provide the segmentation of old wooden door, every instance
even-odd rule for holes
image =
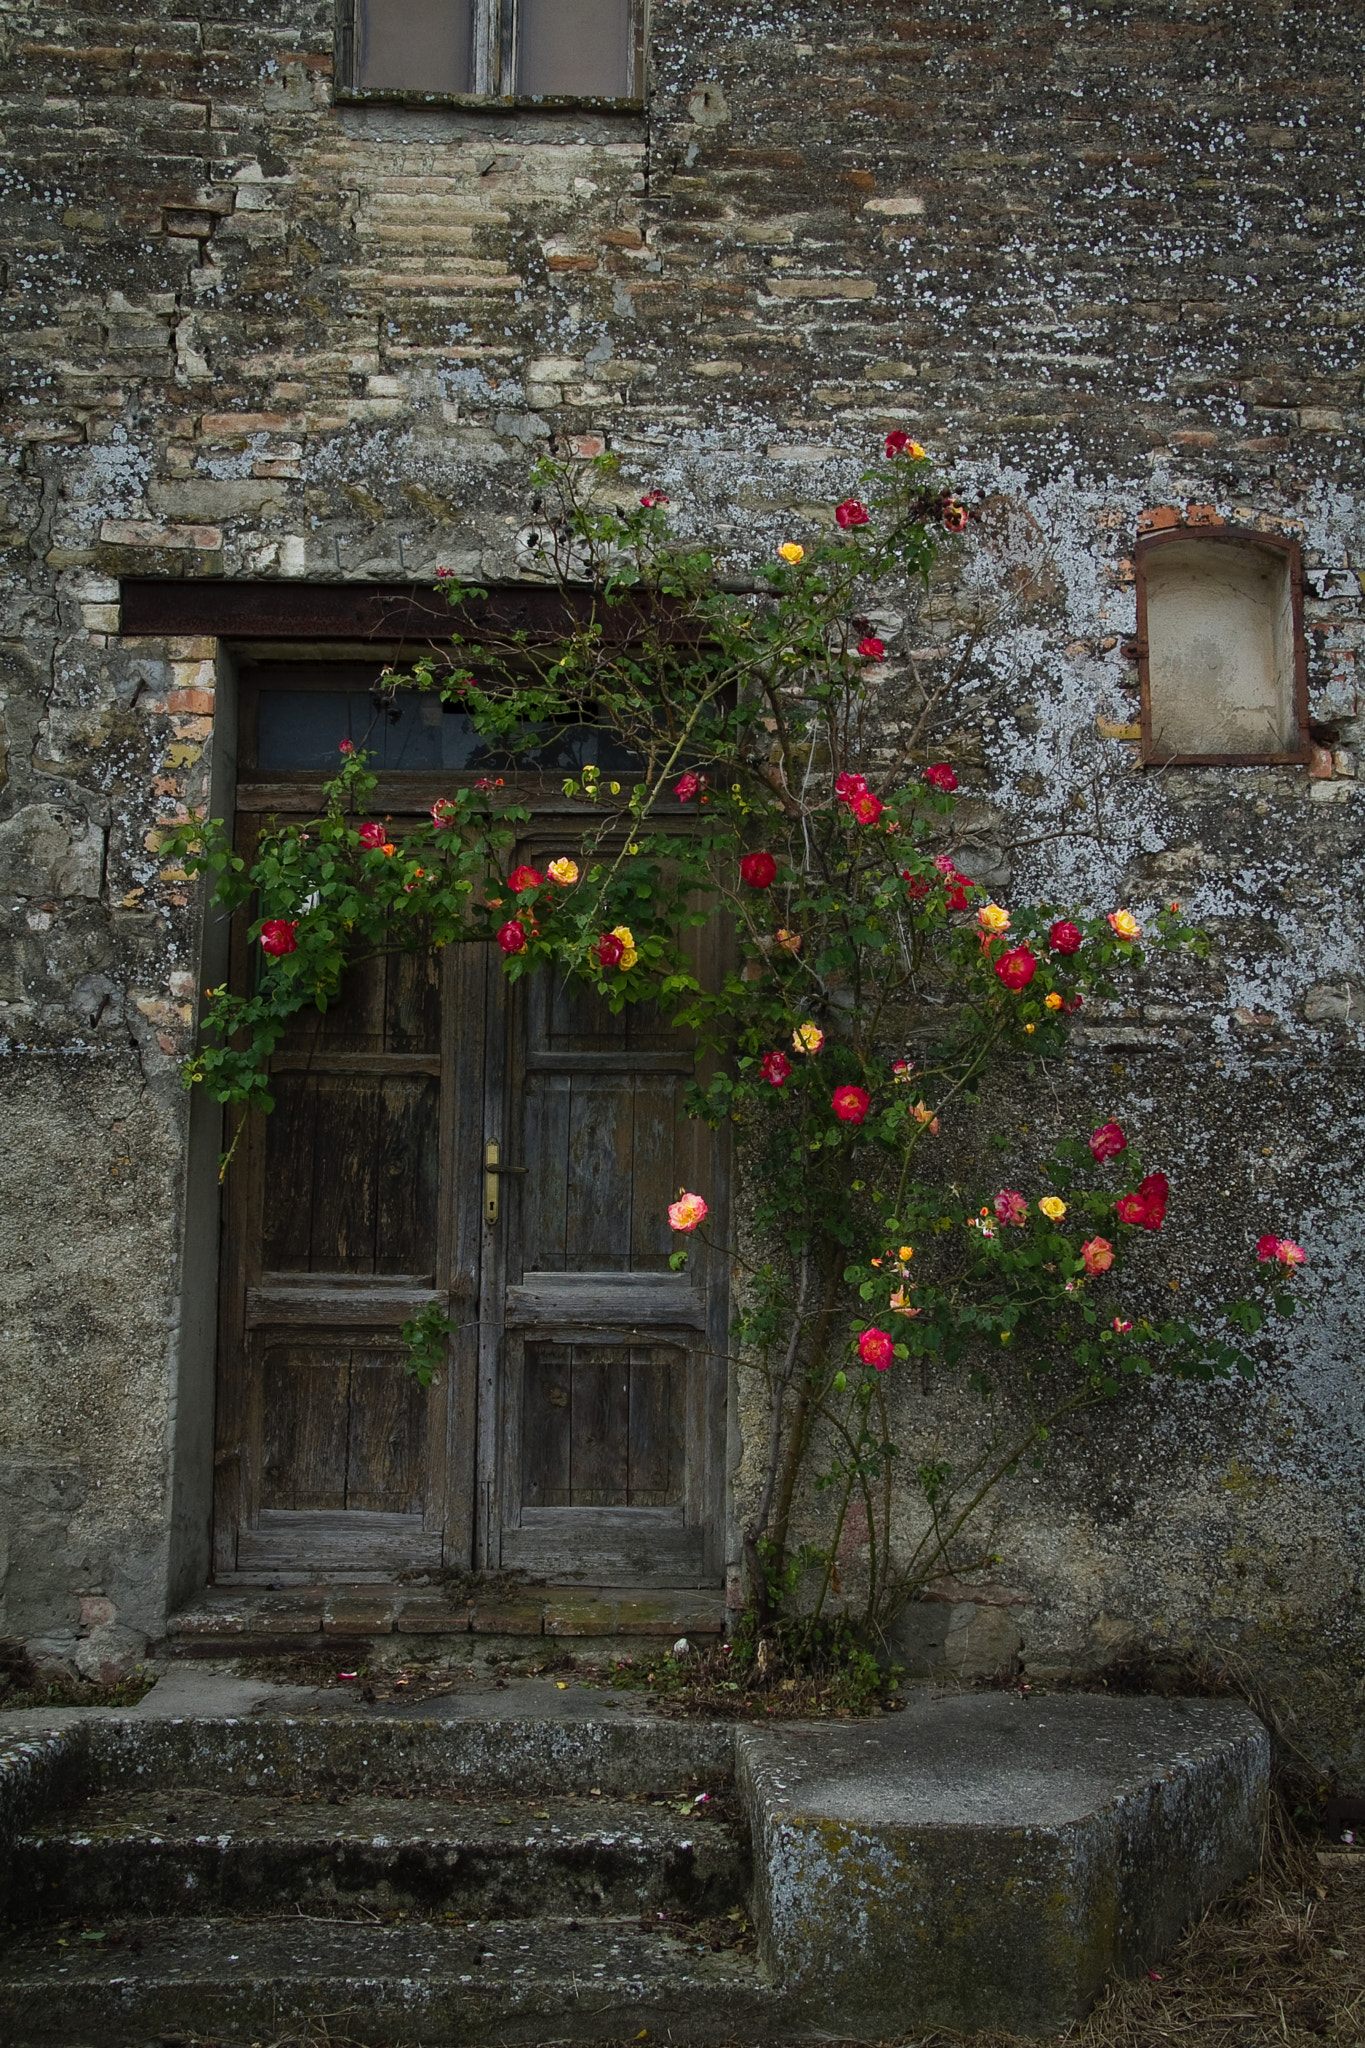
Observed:
[[[274,1113],[250,1118],[227,1182],[221,1282],[215,1557],[220,1579],[377,1575],[478,1564],[571,1583],[695,1586],[720,1582],[725,1336],[724,1264],[701,1247],[688,1275],[671,1274],[666,1206],[685,1182],[725,1211],[714,1140],[681,1112],[693,1051],[663,1020],[636,1010],[620,1016],[543,976],[511,990],[487,948],[470,945],[356,963],[337,1007],[304,1015],[273,1060]],[[249,852],[267,818],[311,814],[340,737],[375,748],[382,777],[375,808],[396,833],[480,765],[466,728],[429,701],[375,723],[369,669],[323,664],[248,670],[244,679],[237,845]],[[436,1385],[423,1391],[405,1371],[401,1323],[433,1300],[460,1326]],[[517,775],[537,816],[528,857],[563,851],[559,776]],[[233,978],[243,988],[253,970],[242,925]]]
[[[694,1240],[686,1273],[671,1272],[667,1207],[683,1186],[705,1191],[717,1226],[723,1225],[722,1159],[713,1133],[684,1115],[684,1090],[696,1067],[693,1045],[653,1010],[640,1005],[613,1016],[604,1001],[545,972],[493,997],[510,1028],[489,1031],[490,1046],[506,1047],[506,1070],[493,1087],[504,1108],[497,1153],[521,1172],[487,1177],[490,1240],[482,1336],[481,1466],[485,1563],[559,1581],[620,1585],[698,1586],[719,1581],[726,1342],[724,1268],[717,1254]]]

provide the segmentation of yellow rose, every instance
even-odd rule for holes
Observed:
[[[799,563],[804,557],[804,548],[797,543],[787,542],[779,547],[778,552],[782,559],[793,566]]]
[[[812,1022],[807,1021],[796,1028],[793,1034],[793,1047],[796,1052],[811,1055],[818,1053],[824,1042],[824,1033]]]
[[[1119,939],[1126,942],[1131,942],[1140,937],[1142,928],[1131,912],[1125,909],[1120,909],[1108,914],[1108,921]]]
[[[1054,991],[1045,996],[1045,1008],[1051,1011],[1057,1011],[1063,1007],[1063,997],[1058,993]]]
[[[1047,1218],[1055,1223],[1060,1221],[1067,1212],[1067,1205],[1057,1196],[1048,1196],[1040,1199],[1038,1206],[1040,1210]]]
[[[579,868],[573,860],[566,858],[559,858],[549,863],[547,871],[550,879],[560,886],[570,886],[579,879]]]
[[[1007,910],[991,901],[978,911],[978,922],[983,931],[993,934],[1001,933],[1009,928],[1010,918]]]

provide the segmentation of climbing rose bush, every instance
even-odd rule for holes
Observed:
[[[677,518],[665,492],[623,493],[615,461],[542,463],[534,473],[547,576],[562,577],[567,634],[552,650],[477,625],[479,593],[443,574],[454,640],[386,686],[436,693],[464,711],[506,773],[453,780],[426,823],[395,838],[371,816],[377,782],[363,747],[343,750],[316,819],[268,833],[248,865],[214,826],[193,820],[167,835],[165,853],[214,876],[217,896],[249,917],[263,969],[252,991],[214,991],[188,1074],[227,1103],[269,1110],[269,1055],[299,1009],[335,1001],[352,951],[491,944],[511,981],[544,971],[592,989],[612,1011],[647,1002],[694,1035],[707,1077],[689,1095],[690,1114],[732,1134],[739,1155],[742,1229],[715,1241],[740,1277],[735,1347],[769,1409],[741,1487],[749,1602],[759,1630],[794,1598],[818,1615],[840,1573],[859,1588],[865,1622],[882,1627],[919,1582],[982,1559],[981,1503],[1023,1463],[1065,1456],[1060,1421],[1138,1381],[1248,1374],[1261,1306],[1240,1295],[1200,1322],[1160,1311],[1162,1233],[1181,1196],[1101,1101],[1054,1145],[985,1165],[971,1125],[986,1077],[996,1073],[1021,1102],[1061,1069],[1076,1012],[1203,943],[1174,908],[994,900],[972,876],[959,804],[968,769],[929,745],[933,706],[900,629],[868,623],[912,614],[941,549],[970,526],[971,511],[917,442],[899,428],[826,519],[761,562],[751,591]],[[526,732],[581,731],[606,727],[633,769],[570,773],[557,793],[579,820],[543,871],[517,855],[529,814],[516,760]],[[959,1462],[906,1450],[898,1440],[939,1387],[980,1394],[981,1441]],[[1269,1233],[1230,1254],[1286,1314],[1302,1247]],[[677,1269],[711,1213],[705,1189],[683,1190],[667,1208]],[[736,964],[703,983],[687,939],[699,923],[720,925]],[[615,605],[629,605],[630,633],[603,631]],[[862,1530],[857,1569],[840,1547],[852,1527]],[[794,1546],[797,1510],[819,1539]]]

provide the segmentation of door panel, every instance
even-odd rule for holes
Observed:
[[[714,1135],[685,1116],[685,1090],[697,1067],[693,1045],[650,1006],[634,1006],[615,1016],[595,992],[572,989],[545,970],[520,984],[503,1003],[510,1054],[504,1103],[503,1158],[525,1166],[525,1176],[500,1182],[499,1241],[491,1254],[504,1318],[501,1334],[485,1325],[485,1472],[499,1520],[487,1530],[486,1561],[563,1581],[662,1586],[715,1584],[721,1573],[722,1425],[726,1378],[723,1262],[694,1240],[686,1273],[672,1273],[667,1207],[682,1185],[705,1188],[718,1224],[724,1219],[723,1161]],[[533,842],[520,857],[545,856]]]
[[[469,1160],[482,1120],[483,1063],[480,1029],[459,1028],[472,974],[475,1012],[482,1008],[483,962],[429,952],[355,963],[335,1008],[298,1017],[272,1061],[273,1113],[251,1118],[229,1179],[224,1254],[215,1552],[219,1576],[265,1571],[388,1570],[433,1562],[468,1563],[472,1534],[472,1408],[478,1240],[477,1214],[452,1185],[457,1154]],[[399,1326],[433,1300],[467,1323],[435,1385],[423,1391],[406,1371]],[[249,814],[240,820],[238,847],[249,852],[264,821]],[[246,987],[253,964],[239,934],[235,984]],[[457,1131],[461,1105],[471,1131]]]

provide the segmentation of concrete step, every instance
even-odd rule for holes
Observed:
[[[351,2041],[455,2044],[495,2041],[512,2044],[633,2038],[643,2029],[678,2043],[770,2038],[780,2032],[785,2010],[750,1957],[711,1949],[701,1939],[642,1929],[637,1920],[509,1922],[451,1927],[409,1923],[392,1927],[294,1916],[268,1920],[148,1920],[100,1928],[104,1940],[89,1940],[73,1930],[38,1929],[10,1944],[0,1961],[0,2037],[12,2048],[141,2048],[158,2037],[184,2034],[230,2041],[275,2041],[311,2019]]]
[[[747,1898],[751,1876],[745,1833],[711,1814],[721,1802],[709,1795],[676,1795],[667,1801],[586,1796],[523,1798],[409,1790],[404,1796],[314,1791],[287,1797],[173,1784],[98,1794],[64,1813],[42,1815],[15,1840],[11,1852],[11,1916],[23,1923],[51,1915],[100,1918],[130,1907],[147,1916],[356,1910],[525,1919],[543,1915],[577,1917],[681,1911],[706,1918],[721,1915]]]

